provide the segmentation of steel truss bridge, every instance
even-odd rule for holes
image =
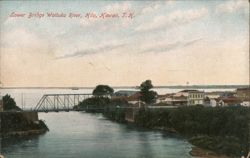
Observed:
[[[46,94],[42,96],[42,97],[34,108],[27,110],[22,110],[25,112],[54,112],[67,111],[65,112],[74,111],[98,110],[103,110],[106,108],[97,108],[89,106],[85,109],[81,108],[74,109],[74,106],[77,106],[82,101],[89,98],[91,98],[94,96],[91,94]],[[177,106],[146,106],[146,108],[150,109],[154,109],[163,108],[161,109],[168,108],[177,108]],[[113,108],[118,109],[127,109],[140,108],[140,106],[138,107],[121,107],[118,105],[117,107],[113,107]],[[110,106],[109,109],[111,108]]]
[[[49,112],[70,111],[77,111],[72,108],[77,105],[82,101],[86,99],[90,98],[94,95],[90,94],[45,94],[39,101],[34,109],[29,110],[31,111],[40,112]]]

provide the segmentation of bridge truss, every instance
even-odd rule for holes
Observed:
[[[63,111],[72,111],[74,106],[78,105],[80,102],[88,98],[92,98],[92,94],[45,94],[39,101],[36,106],[32,111],[43,112],[48,112],[52,111],[56,112]]]

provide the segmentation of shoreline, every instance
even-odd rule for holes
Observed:
[[[232,136],[224,140],[222,136],[210,136],[205,134],[191,135],[185,135],[185,133],[180,133],[179,131],[172,127],[167,127],[161,122],[157,127],[157,124],[152,126],[152,125],[152,120],[158,121],[160,116],[157,115],[160,113],[155,113],[155,115],[152,115],[148,113],[143,113],[140,118],[135,118],[135,120],[133,121],[129,121],[124,118],[123,117],[124,113],[116,113],[116,111],[106,111],[106,115],[105,113],[103,113],[106,118],[112,121],[119,123],[131,124],[137,127],[140,127],[145,128],[151,130],[157,130],[168,133],[172,133],[184,138],[185,139],[193,146],[191,152],[190,150],[190,155],[197,157],[204,158],[225,158],[236,157],[237,154],[236,154],[231,151],[227,153],[219,148],[218,149],[218,144],[221,145],[227,145],[226,147],[231,150],[236,151],[240,151],[237,149],[231,147],[234,145],[239,145],[239,142],[229,143],[231,142],[237,138]],[[214,145],[209,147],[209,143]],[[147,121],[150,119],[151,121]],[[208,146],[208,148],[205,147]]]
[[[20,137],[25,136],[38,135],[46,133],[48,130],[44,129],[39,129],[41,130],[34,130],[20,131],[14,131],[1,134],[1,137],[6,138],[14,136]]]
[[[149,129],[154,130],[158,130],[162,132],[164,132],[172,134],[176,134],[178,136],[182,137],[188,141],[192,146],[192,148],[190,152],[188,153],[192,156],[199,158],[230,158],[229,156],[222,154],[218,153],[214,151],[202,148],[198,146],[194,145],[186,138],[177,131],[175,129],[160,127],[156,127],[152,128],[146,128]],[[125,123],[128,124],[132,124],[138,127],[136,124],[132,123],[128,122],[130,123]]]
[[[148,127],[141,127],[150,130],[156,130],[161,132],[170,133],[168,134],[173,134],[187,140],[192,146],[192,148],[189,152],[190,155],[199,158],[230,158],[229,156],[222,154],[218,153],[214,151],[202,148],[193,144],[185,137],[179,133],[179,132],[172,128],[168,128],[162,127],[158,126],[160,127],[146,128]],[[118,121],[113,119],[106,116],[102,113],[107,119],[113,122],[113,121],[120,124],[131,125],[132,125],[139,128],[140,126],[139,127],[136,123],[127,121],[121,122]]]
[[[195,157],[202,158],[229,158],[231,157],[221,154],[219,154],[213,151],[205,149],[195,146],[193,146],[191,151],[189,153],[190,155]]]

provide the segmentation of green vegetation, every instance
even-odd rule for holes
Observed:
[[[93,90],[92,94],[95,96],[99,96],[112,95],[114,92],[113,88],[109,87],[111,86],[105,85],[100,85],[96,86],[97,87]]]
[[[105,109],[111,108],[119,106],[120,107],[128,106],[128,102],[125,100],[120,99],[118,100],[111,100],[110,98],[106,97],[94,97],[86,99],[79,103],[80,104],[74,107],[75,110],[82,110],[84,109],[89,112],[101,112]]]
[[[104,116],[112,120],[119,122],[125,122],[125,113],[126,109],[123,108],[129,106],[129,103],[125,100],[122,99],[112,100],[110,98],[106,97],[93,97],[91,98],[86,99],[79,103],[79,105],[75,106],[74,109],[77,110],[85,110],[86,112],[97,113],[95,112],[100,112],[104,114]]]
[[[123,106],[127,106],[128,104],[128,102],[124,100],[118,99],[120,100],[111,100],[108,96],[113,94],[114,92],[113,88],[107,85],[99,85],[92,91],[93,97],[91,98],[86,99],[79,103],[79,105],[75,106],[74,109],[77,110],[85,110],[88,112],[103,112],[105,108],[106,109],[110,107]]]
[[[17,106],[15,101],[10,95],[6,94],[7,95],[3,96],[3,109],[4,111],[15,110],[20,111],[21,109]]]
[[[38,122],[34,122],[30,121],[21,113],[16,113],[10,112],[12,113],[0,113],[1,125],[1,130],[0,135],[5,136],[5,135],[9,135],[10,133],[25,132],[34,131],[38,131],[41,133],[48,131],[48,128],[44,122],[40,120]]]
[[[186,137],[193,145],[214,151],[221,154],[225,154],[231,156],[238,156],[246,155],[250,148],[250,108],[238,106],[230,107],[204,107],[200,105],[192,106],[181,107],[174,109],[153,109],[143,108],[139,109],[135,115],[135,124],[138,126],[154,129],[161,129],[178,133]],[[85,100],[75,107],[76,109],[83,108],[102,108],[102,113],[108,118],[120,122],[125,122],[126,113],[126,109],[121,107],[128,107],[129,105],[125,100],[112,100],[105,96],[112,94],[114,90],[106,90],[110,88],[98,88],[97,88],[93,91],[94,97]],[[153,87],[151,80],[145,80],[140,86],[141,100],[148,104],[154,103],[157,95],[157,93],[151,90]]]
[[[239,157],[243,155],[246,155],[247,151],[246,149],[244,152],[243,146],[238,138],[233,136],[217,136],[199,135],[201,136],[196,136],[189,139],[189,142],[193,144],[202,148],[212,150],[218,153],[230,155],[228,156],[237,156]]]
[[[1,126],[0,136],[17,135],[15,134],[20,135],[29,133],[30,134],[37,133],[42,133],[48,131],[48,127],[46,125],[42,120],[36,121],[32,121],[28,119],[28,118],[24,116],[24,112],[19,112],[22,111],[16,104],[15,100],[9,95],[8,94],[3,97],[3,107],[5,112],[0,113],[0,128]]]
[[[219,107],[213,108],[198,106],[194,106],[190,107],[183,107],[175,109],[158,109],[154,110],[150,109],[141,109],[136,116],[136,125],[149,128],[156,128],[160,127],[163,129],[173,129],[182,135],[190,139],[190,142],[195,145],[221,153],[229,155],[240,156],[244,153],[246,155],[250,147],[249,143],[250,123],[250,108],[242,107]]]
[[[140,100],[145,102],[146,104],[150,104],[155,103],[157,95],[158,94],[154,91],[149,89],[152,89],[153,87],[151,80],[147,80],[143,82],[142,82],[139,88],[140,88],[140,91],[141,95]]]
[[[126,111],[127,110],[123,108],[119,106],[119,107],[116,106],[115,108],[113,105],[113,107],[105,109],[103,113],[105,117],[109,118],[108,119],[116,121],[122,123],[126,123],[125,117]]]

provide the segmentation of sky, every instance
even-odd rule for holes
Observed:
[[[186,1],[182,0],[150,1],[117,1],[113,0],[75,1],[67,1],[55,0],[53,1],[0,1],[0,80],[3,87],[53,87],[84,86],[89,87],[101,84],[107,84],[113,86],[136,86],[148,79],[152,80],[153,85],[159,86],[178,85],[210,85],[221,84],[225,85],[234,84],[249,84],[249,2],[245,0],[200,0]],[[51,13],[66,16],[64,17],[48,17]]]

